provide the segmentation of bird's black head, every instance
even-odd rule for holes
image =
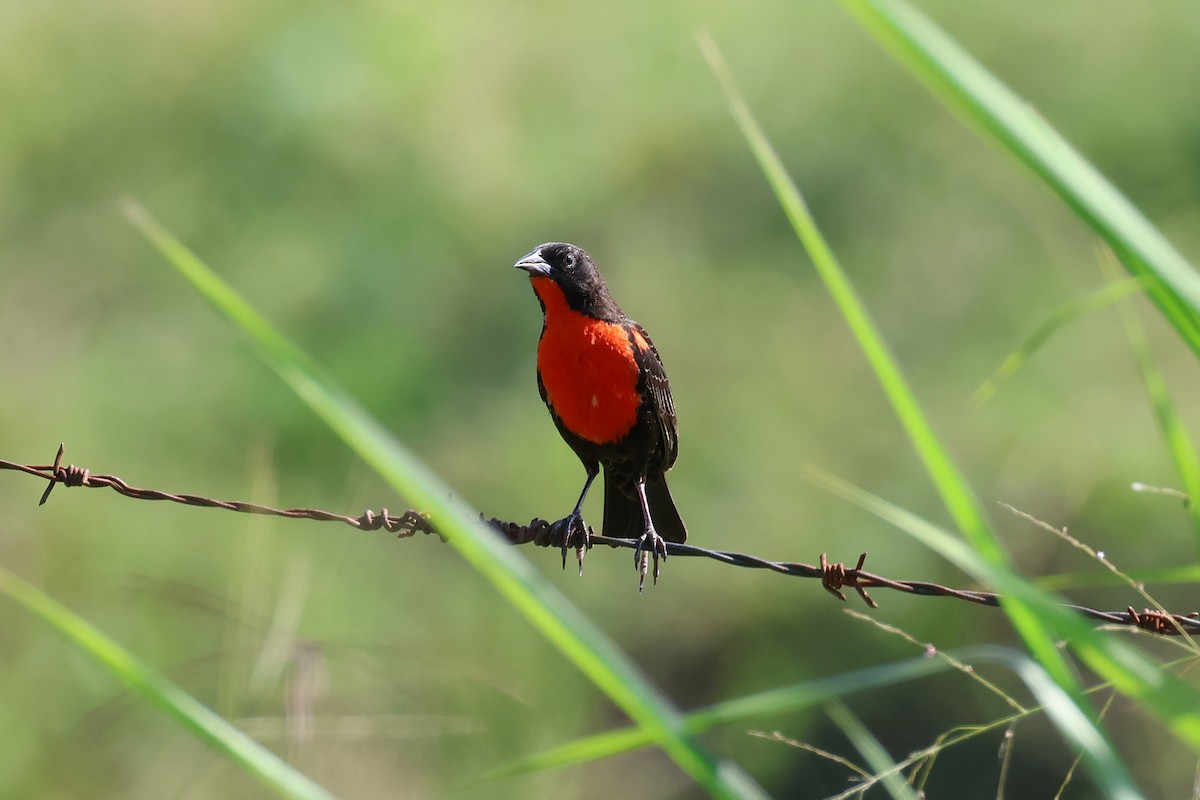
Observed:
[[[575,245],[564,243],[546,243],[539,246],[518,261],[514,267],[528,271],[544,307],[545,299],[537,285],[539,279],[549,279],[561,290],[569,308],[592,317],[609,321],[617,321],[624,318],[620,309],[610,296],[602,277],[588,253]]]

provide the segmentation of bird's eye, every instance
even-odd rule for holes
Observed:
[[[563,265],[565,270],[571,271],[575,265],[575,258],[573,254],[567,254],[564,259]]]

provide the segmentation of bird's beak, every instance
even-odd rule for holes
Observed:
[[[548,277],[550,273],[551,269],[550,265],[544,260],[540,254],[540,250],[535,250],[520,259],[514,266],[519,269],[529,272],[531,276],[537,276]]]

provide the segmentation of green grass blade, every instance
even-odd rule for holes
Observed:
[[[951,668],[947,662],[928,658],[920,658],[883,666],[872,667],[774,689],[715,704],[687,715],[683,721],[690,732],[700,733],[720,726],[811,707],[868,690],[877,689],[941,672]],[[635,750],[653,744],[645,732],[637,729],[625,728],[578,739],[545,751],[497,770],[492,777],[504,777],[583,763]]]
[[[172,683],[155,670],[58,602],[0,565],[0,590],[61,635],[74,646],[97,661],[125,686],[139,693],[194,736],[231,760],[281,796],[306,800],[329,800],[332,795]]]
[[[1174,462],[1188,500],[1187,508],[1198,547],[1200,547],[1200,503],[1195,501],[1200,498],[1200,459],[1170,396],[1165,380],[1150,351],[1146,335],[1132,303],[1126,300],[1117,303],[1117,309],[1140,378],[1162,435]],[[1111,253],[1102,262],[1107,276],[1112,280],[1117,267],[1111,263]]]
[[[779,688],[717,704],[690,714],[684,719],[687,729],[697,733],[725,725],[742,724],[773,714],[785,713],[828,703],[867,690],[878,689],[952,669],[950,661],[928,658],[921,658]],[[1103,736],[1096,735],[1096,730],[1069,697],[1042,668],[1022,653],[1005,648],[988,645],[968,648],[950,654],[956,662],[969,664],[994,663],[1009,669],[1025,682],[1041,706],[1019,713],[1018,718],[1042,710],[1066,739],[1084,752],[1103,777],[1099,782],[1112,788],[1110,796],[1126,799],[1140,796],[1124,773],[1123,766]],[[497,771],[491,777],[505,777],[578,764],[635,750],[653,744],[642,730],[627,728],[583,738],[543,752]]]
[[[717,798],[765,798],[764,793],[740,768],[711,756],[685,728],[680,715],[646,679],[636,665],[517,552],[484,523],[440,480],[346,394],[325,377],[309,358],[278,332],[227,284],[139,206],[126,204],[126,216],[212,305],[248,335],[264,361],[365,461],[414,506],[435,514],[439,529],[461,556],[487,580],[685,771]]]
[[[882,745],[850,710],[847,706],[839,702],[833,702],[826,711],[863,757],[875,774],[884,776],[882,782],[889,794],[897,800],[917,800],[918,794],[908,782],[895,769],[896,765]]]
[[[1169,567],[1123,571],[1120,576],[1108,571],[1085,573],[1063,573],[1038,577],[1033,583],[1047,591],[1056,591],[1069,588],[1104,587],[1124,584],[1126,578],[1142,584],[1159,584],[1163,585],[1200,583],[1200,565],[1189,565],[1178,567]]]
[[[1005,597],[1005,603],[1015,600],[1052,624],[1082,661],[1119,691],[1136,700],[1158,717],[1168,729],[1195,751],[1200,753],[1200,693],[1167,671],[1162,666],[1131,646],[1093,627],[1024,578],[989,563],[960,539],[913,514],[834,477],[810,468],[807,476],[817,484],[861,507],[912,536],[982,582],[995,586]],[[1079,738],[1104,737],[1084,713],[1076,718],[1095,732],[1078,731]],[[1094,774],[1107,774],[1111,768],[1093,764]]]
[[[1106,307],[1135,293],[1143,291],[1149,278],[1127,278],[1109,284],[1084,297],[1075,299],[1058,308],[1034,330],[1032,334],[1014,351],[1008,355],[996,370],[972,395],[973,402],[978,406],[990,399],[1002,385],[1006,382],[1060,329],[1079,317]]]
[[[901,424],[958,528],[991,565],[1002,566],[1008,561],[968,483],[935,434],[900,369],[821,232],[777,153],[747,106],[715,44],[706,36],[699,41],[712,69],[722,84],[733,116],[801,242],[810,255],[821,278],[862,349]],[[1075,677],[1057,646],[1054,634],[1017,599],[1004,608],[1029,649],[1061,685],[1083,702]]]
[[[1188,345],[1200,356],[1200,275],[1172,244],[1096,169],[1023,100],[1014,94],[926,17],[903,0],[842,0],[843,4],[903,63],[952,109],[1029,167],[1105,240],[1134,276],[1153,276],[1147,287],[1148,295]]]
[[[1125,768],[1123,763],[1106,740],[1072,700],[1039,665],[1030,660],[996,648],[994,660],[1004,662],[1026,684],[1046,713],[1066,739],[1078,749],[1100,788],[1110,797],[1126,800],[1142,797]]]

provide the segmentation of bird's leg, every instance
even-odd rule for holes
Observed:
[[[635,485],[645,522],[645,529],[635,548],[635,567],[640,571],[639,593],[643,589],[645,576],[648,570],[650,557],[653,561],[653,581],[656,585],[659,574],[659,557],[665,562],[667,555],[666,542],[655,530],[650,513],[645,486],[646,479],[643,475]]]
[[[562,558],[564,571],[570,542],[577,539],[580,543],[576,546],[579,551],[580,573],[582,577],[582,551],[590,547],[590,543],[587,528],[582,519],[582,507],[592,484],[599,473],[599,465],[585,464],[587,476],[583,489],[573,510],[563,522],[564,528],[564,533],[562,545]],[[578,528],[578,536],[574,535]]]

